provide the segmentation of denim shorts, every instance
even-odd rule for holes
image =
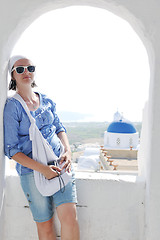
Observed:
[[[65,191],[62,189],[54,194],[54,195],[47,197],[40,194],[36,187],[34,179],[34,173],[32,172],[25,174],[20,176],[21,185],[29,204],[29,207],[32,213],[34,221],[39,222],[44,222],[50,220],[53,216],[54,212],[54,208],[55,208],[62,204],[67,203],[77,203],[77,197],[75,181],[75,175],[73,171],[72,172],[72,178],[70,182],[65,186]]]

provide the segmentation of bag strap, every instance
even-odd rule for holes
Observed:
[[[27,106],[27,105],[21,96],[17,93],[16,92],[13,96],[13,98],[14,98],[19,101],[26,112],[28,116],[31,123],[31,125],[29,129],[29,134],[31,142],[34,136],[35,127],[38,131],[40,131],[37,126],[36,124],[36,120],[34,118],[31,114]],[[64,147],[61,141],[60,142],[61,150],[60,157],[64,151]]]
[[[35,128],[37,128],[39,130],[36,124],[36,121],[31,114],[27,106],[27,105],[21,96],[17,93],[13,95],[13,99],[14,98],[19,101],[27,114],[29,118],[31,124],[29,128],[29,133],[30,139],[32,142],[33,137],[34,139]]]
[[[27,106],[27,105],[21,96],[17,93],[13,95],[13,99],[14,98],[20,102],[27,114],[31,123],[31,124],[36,122],[35,121],[35,120],[32,116]]]
[[[17,93],[16,92],[13,96],[13,98],[14,98],[19,101],[26,112],[28,116],[31,123],[31,125],[29,129],[30,140],[32,140],[34,134],[35,126],[38,130],[39,131],[38,127],[37,127],[35,119],[33,118],[27,106],[27,105],[21,96]],[[58,176],[60,187],[60,191],[63,193],[65,190],[65,185],[64,181],[62,177],[57,170]],[[64,147],[62,143],[61,142],[60,140],[61,148],[61,152],[60,156],[64,151]]]

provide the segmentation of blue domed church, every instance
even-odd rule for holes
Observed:
[[[128,149],[131,147],[135,149],[137,149],[139,140],[139,135],[134,126],[129,120],[126,120],[118,111],[114,114],[114,118],[113,122],[111,122],[104,134],[104,146],[109,148],[122,149]]]

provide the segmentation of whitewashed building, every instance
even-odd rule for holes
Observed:
[[[107,129],[104,134],[104,147],[108,149],[130,149],[131,146],[133,149],[137,149],[139,142],[139,134],[133,124],[133,123],[128,120],[126,120],[118,111],[114,114],[114,118],[113,122],[110,123]]]

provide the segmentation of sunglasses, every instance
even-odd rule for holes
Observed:
[[[16,74],[23,74],[26,68],[28,71],[28,72],[32,73],[35,72],[35,66],[31,65],[28,66],[18,66],[13,68],[11,72],[15,71],[14,70],[18,73]]]

